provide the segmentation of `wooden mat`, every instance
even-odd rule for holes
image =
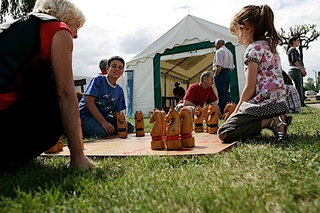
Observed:
[[[236,142],[232,143],[224,143],[218,138],[216,134],[211,134],[205,132],[201,133],[193,133],[193,137],[195,138],[195,147],[191,148],[183,148],[179,150],[151,150],[151,137],[149,133],[146,133],[144,137],[136,137],[135,133],[129,134],[127,138],[125,139],[118,138],[117,136],[85,142],[84,145],[84,151],[87,156],[126,156],[149,155],[189,155],[214,154],[220,152],[236,144]],[[68,147],[64,146],[62,151],[58,153],[52,154],[42,154],[48,156],[69,156],[70,154]]]

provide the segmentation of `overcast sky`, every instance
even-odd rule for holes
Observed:
[[[74,74],[78,76],[95,76],[99,71],[98,62],[103,58],[108,58],[114,55],[121,55],[127,63],[130,60],[160,37],[189,14],[225,27],[229,27],[230,20],[235,13],[244,6],[251,4],[258,5],[266,3],[273,9],[275,16],[275,25],[277,30],[283,29],[287,32],[290,26],[306,24],[316,24],[318,32],[320,29],[320,0],[286,0],[282,1],[270,0],[266,1],[254,0],[224,0],[220,1],[200,0],[164,0],[160,1],[146,0],[120,0],[116,1],[104,0],[73,0],[74,3],[82,10],[86,17],[86,23],[78,32],[79,37],[74,42],[74,53],[73,60]],[[304,61],[307,72],[307,77],[315,78],[315,71],[320,71],[320,38],[316,41],[311,43],[309,49],[304,51]],[[282,47],[279,47],[283,68],[284,70],[288,71],[288,64],[286,55]]]

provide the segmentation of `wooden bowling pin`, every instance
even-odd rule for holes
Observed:
[[[202,106],[196,106],[194,110],[194,131],[197,132],[202,132],[204,131],[203,124],[203,111],[201,107]]]
[[[47,150],[43,153],[47,154],[51,154],[56,153],[63,150],[62,136],[60,136],[56,144],[48,150]]]
[[[180,136],[180,128],[181,130],[180,123],[180,117],[179,112],[178,112],[172,107],[171,106],[166,116],[166,121],[168,124],[166,132],[167,138],[166,142],[167,146],[167,150],[174,150],[181,149],[182,147],[182,142]]]
[[[136,137],[140,137],[145,136],[144,125],[144,116],[142,112],[140,111],[136,111],[135,114],[135,123],[136,133]]]
[[[218,129],[218,120],[219,122],[218,114],[218,110],[219,110],[217,106],[212,104],[210,104],[208,108],[208,122],[207,120],[208,132],[210,134],[216,134]]]
[[[182,143],[182,147],[190,148],[195,146],[195,139],[192,135],[193,127],[192,117],[192,113],[190,109],[188,107],[182,107],[179,113],[180,117],[181,124],[180,122],[180,136]]]
[[[120,112],[117,117],[117,123],[118,137],[121,138],[127,138],[127,124],[125,116],[123,112]]]
[[[162,129],[164,128],[163,122],[164,124],[163,117],[163,112],[157,109],[154,109],[154,110],[151,117],[149,122],[153,125],[150,131],[150,135],[152,139],[151,142],[151,149],[154,150],[162,150],[166,148],[166,141],[164,136],[164,132],[166,132]]]

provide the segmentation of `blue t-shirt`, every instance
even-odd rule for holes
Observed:
[[[86,95],[94,96],[95,100],[94,102],[101,114],[105,117],[111,113],[109,112],[120,112],[126,108],[123,90],[119,83],[114,86],[109,83],[106,76],[101,75],[92,78],[87,86],[83,96],[79,103],[80,117],[82,119],[89,116],[93,116],[89,110],[86,105]]]

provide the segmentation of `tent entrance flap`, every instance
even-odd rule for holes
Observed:
[[[162,96],[172,96],[172,89],[175,81],[180,82],[180,86],[187,88],[191,84],[199,82],[200,76],[202,72],[208,70],[212,70],[212,64],[213,58],[215,54],[211,48],[206,50],[210,51],[206,54],[198,55],[191,55],[190,52],[188,57],[175,59],[174,55],[170,55],[173,59],[163,60],[164,57],[161,57],[161,82],[162,80],[161,86]]]
[[[191,84],[199,82],[200,76],[202,72],[208,70],[212,70],[212,64],[215,53],[214,43],[212,43],[209,41],[180,46],[170,49],[166,49],[163,54],[157,53],[153,59],[154,81],[154,92],[155,108],[162,109],[162,96],[170,96],[173,82],[177,81],[185,83],[186,88]],[[237,100],[239,99],[238,90],[237,76],[235,70],[235,79],[233,75],[231,77],[231,82],[236,81],[235,83],[229,83],[233,84],[237,87],[232,96]],[[226,47],[233,49],[233,55],[234,53],[234,47],[232,44]],[[168,81],[172,85],[167,85]],[[233,86],[233,91],[235,88]]]

